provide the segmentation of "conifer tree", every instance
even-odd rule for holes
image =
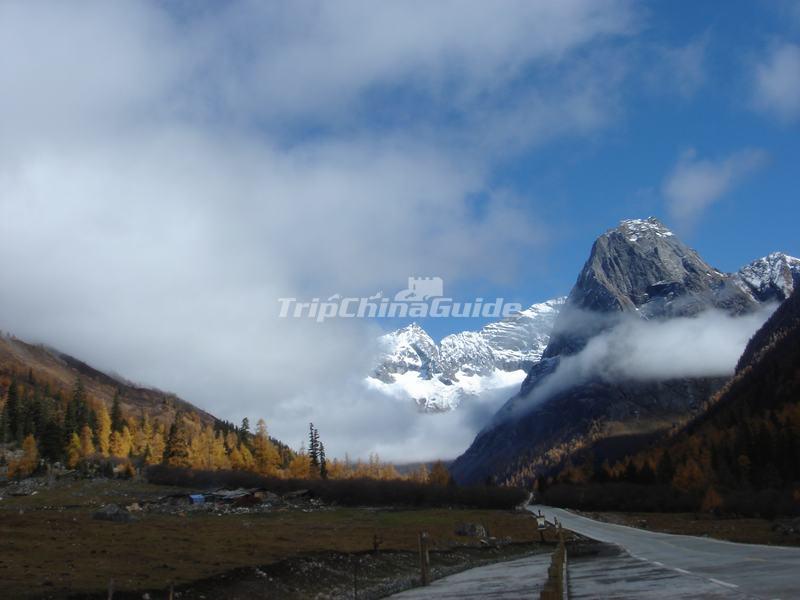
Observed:
[[[53,461],[60,460],[63,454],[63,430],[57,418],[51,416],[44,425],[43,433],[41,439],[41,452],[43,457],[48,460]]]
[[[148,464],[155,464],[162,462],[166,443],[166,434],[165,425],[162,423],[158,423],[154,429],[148,445],[150,452],[150,458]]]
[[[322,479],[328,479],[328,469],[326,457],[323,443],[319,441],[319,474]]]
[[[426,466],[423,462],[413,473],[413,479],[420,483],[427,483],[429,474]]]
[[[97,412],[96,446],[98,451],[104,456],[108,456],[110,448],[110,440],[112,429],[112,422],[105,405],[101,404]]]
[[[70,435],[70,441],[66,447],[67,466],[71,468],[75,468],[81,460],[81,441],[79,437],[75,432]]]
[[[442,461],[436,461],[432,467],[427,481],[433,485],[446,486],[450,481],[450,473]]]
[[[297,479],[306,479],[310,478],[311,468],[310,458],[304,450],[300,450],[291,460],[288,467],[288,474],[290,478]]]
[[[276,475],[280,461],[280,457],[275,446],[269,438],[264,420],[259,419],[253,441],[253,456],[257,472],[266,475]]]
[[[221,431],[215,434],[214,436],[212,448],[212,468],[217,469],[230,469],[231,464],[226,451],[224,436]]]
[[[91,429],[88,425],[84,425],[81,431],[80,439],[81,451],[81,458],[87,458],[91,456],[95,453],[95,448],[93,442],[93,434]]]
[[[121,391],[117,389],[113,398],[110,419],[111,417],[111,427],[112,431],[122,432],[122,429],[125,423],[123,417],[120,403]]]
[[[72,403],[74,406],[75,426],[78,431],[83,425],[88,423],[89,417],[89,412],[84,385],[80,377],[76,379],[76,380],[73,392]]]
[[[180,417],[177,414],[170,428],[167,438],[163,455],[163,462],[169,466],[183,467],[187,467],[191,466],[190,454],[188,444],[183,431],[178,422]]]
[[[314,427],[313,423],[309,423],[309,449],[308,454],[311,466],[314,471],[319,470],[319,446],[318,435]]]
[[[21,443],[22,439],[22,419],[18,385],[15,379],[12,380],[7,391],[7,396],[4,408],[4,419],[5,427],[9,434],[9,438],[3,441],[15,440]]]
[[[34,472],[38,466],[39,462],[39,455],[36,441],[33,435],[28,434],[23,441],[22,448],[23,453],[14,470],[15,474],[20,478],[28,476]]]

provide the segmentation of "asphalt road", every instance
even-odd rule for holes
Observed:
[[[457,600],[463,599],[518,600],[537,598],[547,577],[547,569],[550,563],[550,553],[545,553],[472,569],[434,581],[430,586],[415,588],[389,597],[396,600],[438,600],[442,599]]]
[[[569,564],[570,590],[575,598],[666,598],[679,597],[791,599],[800,598],[800,548],[731,543],[707,538],[660,533],[596,521],[559,509],[543,506],[531,506],[531,512],[542,511],[549,522],[556,518],[566,528],[593,539],[620,547],[623,551],[609,556],[572,560]]]

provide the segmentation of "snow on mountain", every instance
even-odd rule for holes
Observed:
[[[778,252],[774,252],[765,257],[756,260],[739,270],[736,276],[744,289],[748,291],[758,301],[776,300],[781,301],[789,297],[793,291],[800,283],[800,259]]]
[[[425,411],[442,411],[454,409],[465,399],[503,388],[514,388],[522,382],[529,368],[540,359],[547,345],[552,327],[565,298],[557,298],[531,307],[503,320],[488,324],[479,331],[466,331],[446,336],[438,346],[424,329],[415,323],[380,337],[381,354],[378,366],[366,382],[369,387],[396,398],[412,398]]]
[[[762,302],[783,301],[800,283],[800,260],[777,252],[756,260],[733,274],[723,273],[707,264],[656,218],[621,221],[619,226],[599,237],[570,297],[569,305],[585,311],[604,312],[633,311],[645,318],[665,318],[692,315],[713,307],[735,314],[747,312]],[[415,323],[380,337],[381,354],[376,368],[365,381],[367,386],[393,398],[415,400],[421,409],[434,412],[454,409],[467,399],[508,390],[512,394],[525,379],[532,366],[541,360],[547,347],[547,357],[579,349],[585,341],[579,338],[598,332],[571,332],[556,324],[556,317],[563,312],[566,298],[559,298],[532,306],[509,318],[489,324],[478,331],[466,331],[446,336],[438,345],[424,329]]]
[[[519,390],[476,437],[469,449],[451,465],[450,471],[459,483],[482,482],[487,476],[522,484],[562,462],[577,448],[597,447],[597,460],[624,441],[605,443],[605,439],[623,436],[628,451],[637,443],[628,433],[643,433],[643,424],[655,433],[691,416],[726,379],[710,371],[704,377],[693,373],[680,377],[665,369],[662,377],[650,376],[646,379],[624,375],[608,375],[607,360],[619,360],[624,344],[604,353],[603,344],[595,345],[592,352],[583,352],[594,338],[614,331],[618,315],[662,323],[679,318],[695,317],[711,309],[732,317],[751,315],[767,303],[784,300],[800,283],[800,260],[776,252],[757,260],[734,273],[724,273],[711,266],[656,218],[626,220],[598,237],[550,333],[550,341],[541,360],[532,367]],[[562,378],[557,386],[547,385],[559,371]],[[580,375],[595,370],[591,378]]]

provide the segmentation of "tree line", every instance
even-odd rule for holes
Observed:
[[[206,471],[241,470],[267,477],[293,479],[346,479],[351,478],[402,479],[446,485],[450,474],[442,463],[436,463],[430,471],[423,465],[402,477],[393,465],[373,454],[366,460],[328,459],[318,429],[310,423],[308,446],[293,450],[270,436],[265,421],[259,418],[253,431],[246,417],[239,426],[220,420],[204,424],[197,413],[179,409],[170,422],[151,417],[145,409],[134,415],[123,411],[123,391],[117,389],[109,410],[104,402],[89,395],[80,377],[68,393],[38,380],[31,369],[23,379],[14,374],[6,378],[0,411],[0,440],[7,451],[0,453],[0,465],[7,464],[9,477],[21,478],[31,475],[46,464],[60,463],[71,469],[89,469],[98,465],[129,475],[144,467],[157,465]]]

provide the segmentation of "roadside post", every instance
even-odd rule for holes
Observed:
[[[544,531],[547,526],[545,517],[540,510],[538,514],[535,516],[537,523],[537,528],[539,532],[540,542],[545,542],[544,535]]]
[[[419,539],[420,566],[421,572],[421,586],[427,586],[430,582],[430,570],[429,547],[429,537],[427,532],[419,532]]]

